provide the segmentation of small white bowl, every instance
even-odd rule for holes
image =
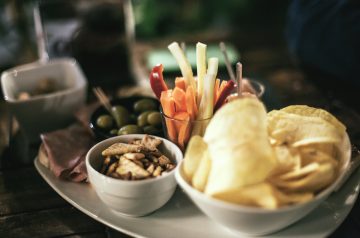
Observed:
[[[3,72],[1,76],[1,82],[4,98],[9,106],[10,111],[14,114],[20,125],[30,141],[36,141],[40,139],[40,133],[62,128],[68,125],[74,118],[74,112],[85,103],[87,91],[87,81],[81,69],[74,59],[67,58],[57,59],[44,63],[36,62],[15,67]],[[43,78],[52,78],[61,89],[52,93],[34,96],[26,100],[18,100],[17,95],[21,92],[32,92]]]
[[[275,210],[271,210],[235,204],[216,199],[198,191],[188,184],[184,178],[183,169],[183,162],[177,167],[175,175],[177,181],[180,186],[190,198],[208,217],[231,231],[240,235],[250,236],[266,235],[280,230],[290,225],[304,217],[323,202],[334,190],[337,186],[345,177],[346,172],[349,165],[351,154],[351,148],[348,136],[347,135],[343,142],[343,150],[339,158],[342,163],[338,177],[334,183],[321,192],[312,200],[306,203],[283,207]]]
[[[159,177],[144,180],[128,181],[117,179],[101,174],[99,171],[101,167],[103,159],[101,153],[105,149],[111,145],[118,142],[128,142],[135,139],[142,139],[144,135],[134,134],[132,135],[123,135],[107,139],[98,143],[90,149],[86,156],[86,166],[88,173],[88,177],[90,182],[100,199],[110,208],[117,213],[123,215],[137,217],[146,215],[160,208],[171,198],[175,191],[177,184],[174,176],[175,172],[175,169]],[[163,141],[159,148],[161,152],[178,165],[183,158],[182,152],[180,150],[175,144],[163,138],[157,137]]]

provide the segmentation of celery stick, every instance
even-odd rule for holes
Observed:
[[[186,87],[191,85],[195,90],[196,92],[196,83],[194,78],[193,75],[192,69],[189,62],[185,56],[184,53],[177,42],[174,42],[169,45],[168,44],[168,48],[176,60],[179,65],[182,75],[185,79],[186,85]]]
[[[199,41],[196,45],[196,53],[197,73],[197,102],[199,107],[200,103],[203,93],[204,83],[204,79],[206,72],[206,51],[207,45],[200,42]]]
[[[204,91],[201,100],[197,117],[197,120],[207,119],[212,117],[213,111],[213,96],[214,84],[216,76],[212,74],[207,74],[205,75],[204,84]],[[208,123],[199,121],[194,124],[193,130],[192,128],[192,136],[194,135],[198,135],[203,136],[204,133]]]
[[[208,64],[208,69],[207,74],[213,74],[215,78],[216,78],[218,71],[218,65],[219,63],[218,58],[214,57],[210,58],[209,57]]]
[[[213,57],[209,59],[208,64],[208,68],[206,76],[205,74],[204,84],[204,88],[199,108],[198,117],[196,118],[201,119],[211,118],[213,114],[214,100],[214,85],[218,70],[218,58]]]
[[[212,117],[213,107],[213,100],[214,95],[212,94],[211,96],[211,92],[213,92],[214,84],[215,80],[215,76],[212,74],[206,74],[205,77],[205,81],[204,90],[200,104],[198,115],[197,119],[203,119],[210,118]]]
[[[205,120],[201,121],[195,121],[193,125],[193,128],[191,132],[191,137],[195,135],[204,136],[205,132],[206,129],[210,121],[211,120]]]

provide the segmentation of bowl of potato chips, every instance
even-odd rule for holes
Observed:
[[[278,231],[294,223],[307,215],[330,195],[343,178],[349,165],[351,154],[351,147],[345,126],[326,110],[300,105],[296,105],[268,112],[259,100],[252,98],[244,98],[235,100],[227,104],[216,113],[207,128],[204,137],[194,136],[190,141],[183,161],[177,168],[175,176],[178,183],[194,203],[211,219],[234,232],[249,235],[264,235]]]

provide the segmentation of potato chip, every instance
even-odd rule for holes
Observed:
[[[320,143],[316,144],[312,144],[299,146],[297,149],[301,152],[299,153],[305,153],[313,155],[315,155],[318,153],[326,154],[331,157],[336,157],[338,153],[336,146],[332,143]]]
[[[195,173],[204,154],[207,150],[207,145],[204,140],[200,136],[196,135],[190,139],[184,158],[184,173],[187,179],[187,181],[191,181]]]
[[[290,146],[283,145],[279,145],[281,146],[275,146],[273,147],[276,155],[277,161],[277,165],[273,171],[272,171],[270,176],[272,176],[285,173],[290,171],[297,170],[301,168],[301,157],[299,152],[298,149],[289,147]]]
[[[311,173],[316,172],[320,165],[319,163],[313,162],[314,163],[309,163],[309,164],[301,168],[293,170],[289,172],[277,176],[277,179],[284,180],[284,181],[289,180],[299,179]]]
[[[306,202],[314,198],[317,193],[329,186],[344,169],[349,158],[350,145],[345,126],[329,113],[323,110],[300,105],[290,106],[280,110],[275,110],[266,114],[265,107],[257,99],[245,98],[232,101],[222,107],[213,117],[205,132],[204,141],[199,137],[190,141],[188,149],[185,155],[184,168],[193,187],[213,197],[234,203],[271,209],[275,209],[282,206]]]
[[[206,186],[208,177],[211,167],[211,161],[209,153],[207,149],[206,151],[203,155],[194,175],[192,178],[192,186],[198,190],[202,192],[203,192]]]
[[[279,188],[283,189],[287,191],[296,192],[316,192],[322,189],[331,183],[334,179],[336,175],[336,170],[332,163],[327,162],[320,165],[316,170],[304,177],[300,179],[287,181],[288,180],[276,179],[271,179],[272,184]]]
[[[314,145],[301,147],[299,149],[301,156],[302,165],[304,166],[310,163],[315,162],[321,163],[328,162],[332,163],[336,168],[339,167],[339,162],[336,158],[337,154],[335,150],[335,146],[331,144],[316,144],[318,145]]]
[[[280,192],[280,190],[278,194],[277,192],[278,199],[280,200],[281,205],[289,205],[303,203],[307,202],[313,199],[314,198],[314,194],[310,192],[302,192],[290,193]]]
[[[268,209],[274,209],[279,207],[283,205],[306,202],[313,198],[313,193],[293,193],[287,194],[281,192],[272,185],[266,182],[257,184],[246,186],[238,189],[225,191],[221,193],[217,193],[214,197],[230,202],[240,204],[252,206],[257,206],[262,207]]]
[[[305,105],[292,105],[281,109],[281,111],[289,113],[297,114],[298,115],[312,117],[321,118],[335,126],[336,128],[341,134],[345,132],[346,128],[339,120],[330,113],[325,110],[317,108],[310,107]]]
[[[221,192],[215,193],[214,197],[222,200],[234,203],[253,206],[258,206],[270,209],[276,208],[280,206],[280,201],[276,195],[275,188],[271,185],[267,183],[258,183],[260,184],[251,185],[240,188],[233,188],[229,190],[225,190]]]
[[[295,144],[297,146],[319,143],[334,143],[336,144],[341,142],[343,135],[331,124],[325,120],[319,117],[310,117],[293,114],[275,110],[268,113],[267,119],[269,136],[277,141],[281,144],[286,144],[291,145]]]
[[[214,116],[210,122],[205,133],[204,139],[208,143],[212,164],[212,168],[210,172],[205,192],[210,195],[215,195],[218,193],[225,193],[229,190],[232,191],[244,186],[258,183],[264,181],[277,163],[274,152],[269,142],[266,127],[266,113],[265,108],[261,102],[256,99],[249,98],[235,100],[223,106]]]
[[[315,145],[332,144],[336,144],[340,143],[341,139],[341,137],[335,138],[326,137],[322,137],[318,136],[320,137],[306,138],[295,142],[290,146],[294,147],[297,147],[309,145]]]

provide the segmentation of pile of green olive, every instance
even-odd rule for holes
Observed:
[[[154,100],[145,98],[137,101],[133,104],[131,110],[121,105],[115,105],[111,107],[112,111],[108,114],[100,114],[96,120],[96,125],[101,129],[107,132],[112,136],[118,135],[135,134],[144,134],[161,135],[162,131],[162,124],[161,115],[158,110],[158,106]]]

